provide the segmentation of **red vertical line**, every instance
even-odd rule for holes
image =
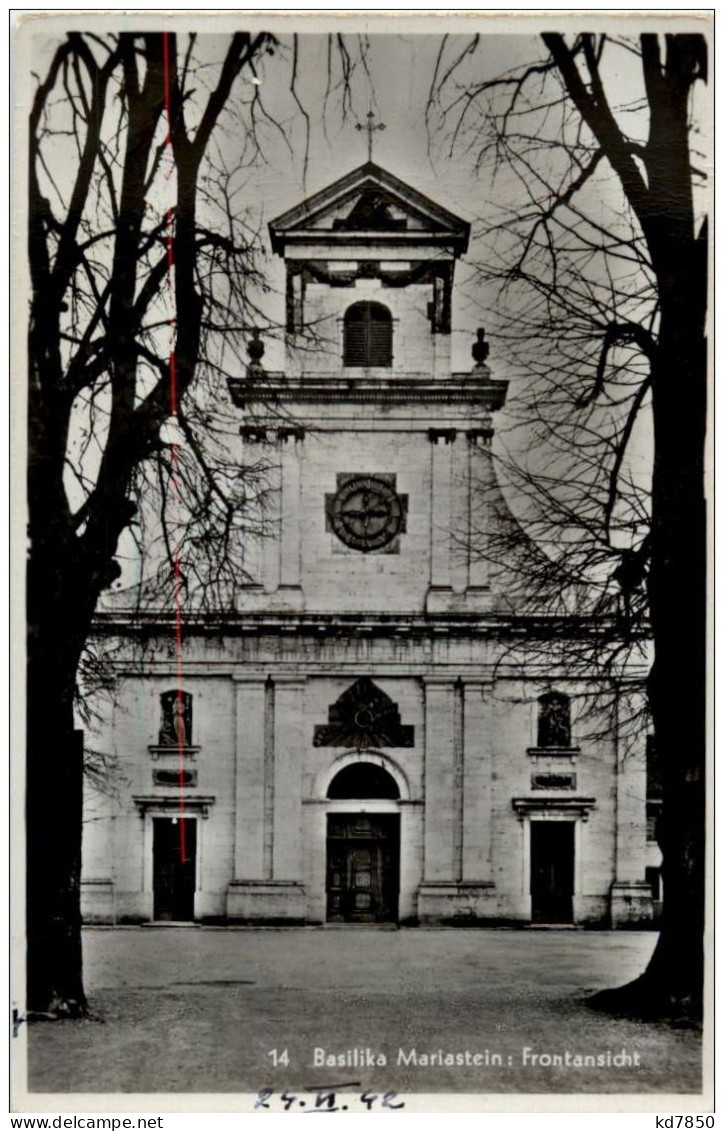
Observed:
[[[187,863],[185,816],[185,781],[184,750],[185,734],[183,714],[183,670],[181,592],[181,575],[178,530],[174,548],[174,595],[177,691],[176,706],[180,788],[179,805],[181,816],[179,822],[181,863]],[[164,96],[168,130],[165,143],[168,148],[171,144],[171,87],[169,34],[165,31],[162,35],[164,78]],[[179,459],[178,444],[171,442],[171,468],[172,494],[177,519],[180,507],[179,472]],[[173,302],[173,287],[172,274],[174,263],[173,209],[168,209],[165,217],[167,236],[168,282]],[[178,404],[175,349],[172,344],[169,361],[170,403],[170,416],[177,416]],[[170,325],[175,327],[175,319],[171,318]]]

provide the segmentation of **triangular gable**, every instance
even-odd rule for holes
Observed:
[[[334,237],[336,243],[348,232],[374,232],[381,236],[408,233],[411,238],[416,234],[431,233],[445,238],[455,244],[459,254],[467,248],[470,228],[468,224],[395,176],[370,161],[300,203],[271,222],[269,226],[273,249],[281,253],[286,242],[311,233]]]

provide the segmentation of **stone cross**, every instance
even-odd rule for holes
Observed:
[[[372,161],[372,147],[373,139],[372,135],[375,130],[384,130],[387,126],[383,123],[379,123],[373,126],[372,121],[375,116],[374,112],[370,110],[367,115],[367,124],[357,123],[356,126],[357,131],[365,130],[368,134],[368,161]]]

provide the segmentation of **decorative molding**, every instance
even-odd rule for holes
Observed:
[[[577,775],[573,773],[544,772],[531,775],[531,790],[575,790],[577,787]]]
[[[193,788],[197,786],[198,771],[195,769],[190,769],[158,768],[153,770],[153,780],[155,785],[182,788]]]
[[[350,747],[401,747],[410,748],[414,746],[414,727],[401,723],[399,710],[396,703],[367,677],[363,677],[353,683],[329,708],[328,724],[315,726],[313,743],[315,747],[323,746]]]
[[[305,429],[299,426],[280,428],[277,431],[277,438],[279,442],[286,443],[289,439],[293,439],[296,443],[305,440]]]
[[[328,244],[369,243],[371,237],[377,242],[395,245],[429,240],[451,245],[456,255],[466,252],[471,225],[407,183],[371,161],[367,162],[310,196],[270,222],[269,226],[272,248],[278,254],[285,254],[287,244],[323,241]],[[361,194],[372,190],[383,191],[387,205],[394,203],[407,215],[415,216],[420,226],[401,230],[381,231],[377,230],[353,231],[339,229],[330,231],[325,218],[331,209],[339,209],[348,203],[351,210]]]
[[[321,375],[288,376],[284,374],[267,372],[259,377],[229,378],[227,384],[234,404],[241,409],[252,403],[340,403],[390,405],[474,404],[476,408],[491,412],[503,407],[509,382],[465,374],[445,378],[401,376],[397,378],[368,376],[361,369],[353,376]],[[248,430],[250,440],[266,440],[266,428],[241,426]]]
[[[200,746],[183,745],[183,747],[166,745],[149,745],[148,750],[153,760],[161,758],[172,757],[177,760],[181,757],[190,759],[194,759],[201,749]]]
[[[542,759],[560,759],[575,762],[581,753],[580,747],[540,747],[536,746],[527,748],[526,754],[536,761]]]
[[[178,794],[173,795],[133,795],[133,800],[143,817],[150,810],[156,809],[165,810],[173,810],[173,815],[180,816],[181,799]],[[206,818],[209,814],[209,808],[215,803],[216,797],[209,795],[195,795],[183,798],[183,811]]]
[[[468,441],[471,445],[476,446],[480,440],[485,447],[490,445],[494,433],[494,429],[492,425],[492,417],[489,416],[482,421],[484,426],[476,429],[469,429],[466,434]]]
[[[438,443],[442,440],[446,444],[450,444],[454,442],[457,436],[457,431],[453,428],[428,428],[428,438],[431,443]]]
[[[573,815],[587,822],[590,811],[596,807],[596,799],[592,797],[556,797],[526,798],[512,798],[512,805],[520,821],[532,817],[537,814],[552,813],[562,816]]]
[[[425,894],[446,893],[470,890],[474,891],[478,889],[491,890],[496,888],[495,881],[479,879],[481,880],[454,880],[450,881],[436,880],[426,880],[421,883],[420,891]]]
[[[266,442],[268,437],[268,432],[266,428],[258,426],[242,425],[239,429],[239,434],[246,442],[262,443]]]

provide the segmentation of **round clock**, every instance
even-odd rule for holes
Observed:
[[[369,475],[353,477],[346,481],[332,498],[329,510],[329,517],[332,530],[343,543],[351,548],[364,552],[377,550],[387,546],[404,528],[404,509],[402,501],[392,486],[383,479]]]

